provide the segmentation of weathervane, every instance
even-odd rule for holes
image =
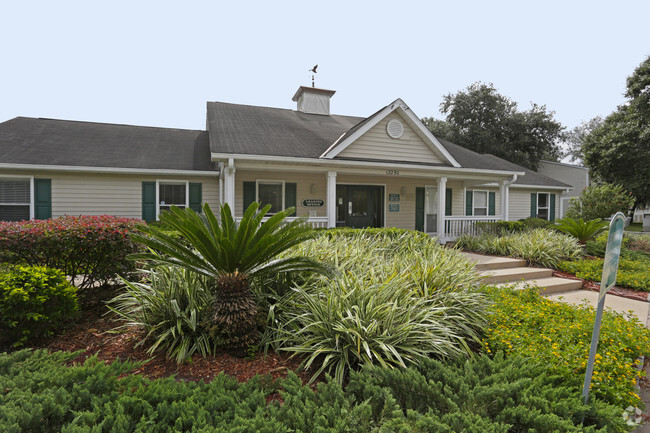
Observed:
[[[317,72],[318,64],[316,64],[313,68],[308,71],[311,72],[312,72],[312,86],[313,88],[315,87],[314,76],[313,74],[316,74]]]

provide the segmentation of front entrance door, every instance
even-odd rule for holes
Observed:
[[[379,227],[383,226],[383,187],[378,186],[358,185],[337,185],[337,226],[344,226],[357,228],[372,227]]]
[[[437,191],[436,187],[427,186],[425,188],[424,225],[424,231],[427,233],[433,233],[437,232],[438,204]]]

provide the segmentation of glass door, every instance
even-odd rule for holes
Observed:
[[[424,231],[427,233],[437,233],[438,202],[437,193],[437,187],[426,186],[425,188]]]

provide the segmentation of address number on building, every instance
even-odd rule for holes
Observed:
[[[388,175],[399,176],[400,174],[399,170],[386,170],[386,174]]]

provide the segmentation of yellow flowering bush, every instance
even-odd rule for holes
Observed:
[[[593,328],[595,309],[587,305],[575,306],[550,300],[539,295],[536,290],[515,291],[509,288],[487,288],[494,300],[491,311],[490,323],[483,341],[485,350],[491,354],[501,351],[526,357],[545,365],[580,387],[584,378]],[[650,355],[650,331],[631,314],[622,314],[606,310],[603,318],[591,390],[593,396],[623,407],[639,405],[640,401],[634,387],[637,378],[644,374],[637,367],[639,356]]]
[[[617,272],[616,284],[622,286],[644,291],[650,291],[650,260],[642,258],[635,260],[621,258]],[[599,258],[571,261],[562,261],[557,264],[558,269],[574,274],[579,278],[596,281],[601,281],[604,259]]]

